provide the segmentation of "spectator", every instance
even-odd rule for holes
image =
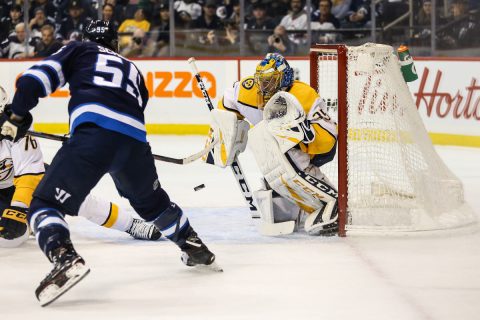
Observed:
[[[169,41],[170,19],[169,8],[168,3],[163,3],[159,5],[159,21],[154,28],[151,33],[154,38],[150,41],[148,45],[149,49],[149,56],[167,56],[169,52]]]
[[[111,22],[115,29],[118,29],[119,25],[118,21],[114,18],[115,7],[111,4],[109,3],[105,3],[102,8],[102,20],[109,21]]]
[[[119,33],[129,33],[134,34],[135,30],[140,29],[147,33],[150,29],[150,22],[147,20],[145,12],[143,9],[139,8],[135,12],[133,19],[127,19],[122,22],[118,30]],[[124,48],[130,45],[132,40],[132,35],[124,35],[120,37],[119,44],[120,48]]]
[[[246,32],[247,39],[247,43],[252,53],[257,54],[265,54],[265,52],[268,52],[268,37],[275,28],[276,24],[274,22],[271,18],[267,16],[267,9],[265,4],[261,1],[257,1],[251,5],[252,13],[252,17],[246,20],[246,29],[251,32]],[[263,32],[252,32],[249,30],[270,31],[269,33]]]
[[[415,16],[414,21],[415,26],[419,28],[417,32],[413,35],[414,41],[413,43],[417,45],[426,45],[430,43],[431,29],[431,17],[432,9],[431,0],[423,0],[422,6],[419,10],[417,15]]]
[[[337,19],[340,21],[344,19],[347,15],[349,13],[352,1],[350,0],[332,0],[332,7],[331,12],[335,17]]]
[[[197,19],[193,21],[192,28],[198,29],[221,30],[223,25],[220,20],[216,14],[217,5],[215,0],[207,0],[203,8],[203,14]]]
[[[61,25],[59,31],[58,37],[62,38],[64,45],[71,41],[77,40],[81,40],[81,37],[83,29],[90,20],[91,18],[85,17],[83,8],[81,4],[78,0],[72,0],[69,4],[68,16],[62,19]]]
[[[29,23],[29,27],[31,31],[31,37],[34,38],[42,38],[41,28],[45,25],[50,25],[53,27],[55,26],[55,22],[51,17],[47,17],[45,14],[44,9],[41,7],[37,7],[35,10],[35,14],[33,18],[31,19]]]
[[[9,37],[0,44],[0,49],[2,57],[5,57],[11,59],[16,59],[32,57],[34,56],[34,46],[30,42],[26,47],[25,44],[26,36],[24,23],[18,23],[15,27],[15,34]]]
[[[228,23],[233,22],[235,22],[238,26],[240,23],[240,13],[241,7],[239,1],[240,0],[225,0],[223,5],[219,6],[216,11],[216,15],[223,21]]]
[[[280,25],[274,29],[273,35],[269,36],[267,40],[269,45],[268,52],[273,52],[280,53],[283,55],[293,55],[295,52],[295,44],[290,40],[285,27]]]
[[[290,0],[290,6],[291,10],[289,14],[283,17],[279,25],[284,27],[287,31],[294,30],[301,30],[305,31],[307,28],[307,14],[303,8],[303,0]],[[289,33],[289,37],[290,41],[296,44],[305,44],[307,41],[306,33],[305,32],[301,33]]]
[[[9,16],[1,18],[0,23],[0,42],[1,42],[7,38],[15,32],[15,26],[19,23],[21,23],[23,18],[22,15],[22,7],[19,5],[13,5],[10,10],[9,12]]]
[[[430,27],[431,25],[431,17],[432,9],[431,0],[423,0],[422,6],[418,12],[418,13],[415,18],[415,25],[422,26],[426,26]]]
[[[121,55],[125,56],[126,57],[139,57],[143,56],[143,52],[146,46],[146,33],[143,29],[137,28],[133,33],[132,40],[126,47],[121,50]]]
[[[224,40],[222,44],[225,45],[238,45],[239,43],[239,23],[234,20],[230,21],[225,22],[225,36],[223,40]]]
[[[219,18],[216,14],[217,5],[215,0],[207,0],[203,8],[203,14],[197,19],[193,21],[192,26],[193,29],[206,29],[208,30],[206,34],[202,33],[198,34],[192,34],[192,37],[201,44],[209,45],[218,44],[218,39],[216,31],[223,29],[223,24]]]
[[[268,9],[267,15],[271,17],[274,21],[276,25],[278,25],[284,16],[288,14],[291,6],[290,4],[290,0],[262,0],[262,3],[266,4],[266,5]]]
[[[126,1],[128,4],[128,0],[119,0],[121,1],[113,0],[105,0],[103,3],[108,4],[113,6],[114,10],[113,16],[114,16],[116,21],[119,23],[124,21],[126,16]]]
[[[356,28],[361,28],[365,26],[370,21],[371,13],[371,9],[370,0],[357,0],[352,2],[352,7],[353,11],[348,14],[345,18],[346,22],[345,27]]]
[[[174,8],[176,15],[176,21],[180,28],[188,28],[194,20],[199,19],[202,14],[202,6],[193,0],[183,0],[179,1],[174,1]]]
[[[59,15],[59,10],[48,0],[34,0],[30,6],[29,13],[29,17],[34,17],[35,15],[36,9],[39,8],[43,9],[44,13],[46,16],[52,18],[55,22]]]
[[[332,0],[319,0],[319,9],[314,16],[311,23],[311,30],[332,30],[336,29],[340,27],[340,23],[331,12],[332,4]],[[318,38],[314,38],[314,42],[318,41],[319,43],[323,43],[327,44],[336,42],[338,38],[336,33],[323,33],[323,32],[318,35]]]
[[[3,0],[0,0],[0,19],[2,19],[4,17],[8,17],[9,13],[9,10],[11,6],[11,4],[8,4],[7,1]]]
[[[45,57],[49,56],[54,53],[62,47],[62,43],[55,38],[55,30],[53,26],[48,24],[44,24],[41,29],[41,41],[37,42],[35,46],[36,57]]]
[[[451,7],[451,15],[447,21],[448,28],[445,28],[439,35],[440,40],[439,43],[439,47],[444,48],[472,47],[480,43],[479,35],[480,33],[480,26],[478,19],[474,13],[467,15],[468,11],[468,3],[464,0],[453,0]]]
[[[273,20],[267,16],[266,6],[262,2],[258,2],[252,5],[252,18],[248,19],[246,25],[246,29],[257,30],[273,30],[275,27]]]

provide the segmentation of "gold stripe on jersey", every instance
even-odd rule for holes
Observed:
[[[119,212],[119,208],[116,204],[112,203],[110,203],[110,207],[109,214],[106,220],[101,226],[108,228],[111,228],[116,222],[118,218]]]
[[[33,193],[37,187],[44,175],[44,173],[39,173],[37,174],[26,174],[19,176],[14,177],[13,183],[15,187],[15,191],[12,198],[11,202],[20,202],[24,204],[29,208],[33,195]]]
[[[315,123],[311,125],[315,131],[315,140],[307,145],[303,143],[299,144],[302,151],[311,155],[316,155],[329,153],[335,145],[336,141],[335,137],[327,130],[322,127],[319,124]]]

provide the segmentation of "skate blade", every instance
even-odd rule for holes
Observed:
[[[55,284],[52,284],[48,286],[39,294],[37,298],[39,301],[41,306],[45,307],[49,305],[60,297],[79,282],[89,274],[90,270],[86,265],[79,264],[68,270],[67,275],[70,279],[60,288]]]

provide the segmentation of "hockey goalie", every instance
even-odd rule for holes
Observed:
[[[266,235],[277,235],[288,234],[303,228],[309,235],[332,235],[338,231],[337,193],[336,188],[320,170],[321,166],[334,158],[336,150],[337,125],[327,116],[325,103],[314,89],[305,83],[294,80],[293,71],[284,57],[275,53],[269,53],[257,66],[254,76],[246,77],[226,90],[216,109],[211,111],[211,129],[209,141],[220,141],[204,161],[222,167],[231,165],[236,155],[244,151],[248,140],[258,165],[263,175],[262,188],[253,193],[259,207],[261,219],[260,232]]]

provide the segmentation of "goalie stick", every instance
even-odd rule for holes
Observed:
[[[246,202],[251,212],[252,218],[260,218],[257,207],[254,203],[254,201],[252,193],[243,173],[243,171],[238,160],[238,156],[236,154],[234,160],[232,163],[231,168]],[[191,56],[188,61],[196,79],[199,87],[202,93],[206,103],[210,111],[214,109],[213,105],[204,83],[200,75],[197,67],[195,58]]]
[[[159,161],[172,163],[182,165],[188,164],[195,161],[199,159],[210,152],[217,143],[219,141],[215,141],[207,147],[200,151],[187,157],[183,158],[175,158],[159,155],[153,154],[154,159]],[[40,132],[32,131],[29,130],[27,133],[32,136],[42,138],[58,141],[63,141],[61,142],[68,141],[69,137],[52,134]]]

